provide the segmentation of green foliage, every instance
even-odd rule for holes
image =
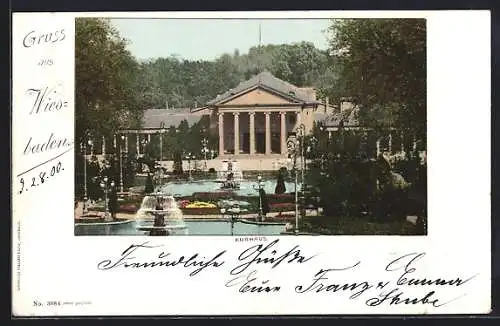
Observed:
[[[144,108],[160,107],[164,108],[200,106],[238,84],[265,69],[282,79],[298,86],[312,86],[318,88],[330,87],[336,78],[335,67],[335,59],[332,59],[328,52],[317,49],[312,43],[302,42],[300,43],[276,45],[266,45],[259,47],[252,47],[247,54],[240,54],[237,50],[232,54],[224,54],[212,61],[199,61],[180,60],[176,57],[160,58],[146,62],[140,64],[139,72],[140,86],[140,106]]]
[[[77,18],[75,24],[75,109],[76,127],[75,134],[77,142],[85,141],[87,131],[96,135],[112,136],[119,128],[128,128],[139,125],[142,117],[142,111],[137,104],[138,65],[135,59],[126,48],[126,42],[111,25],[107,19],[97,18]]]
[[[275,194],[282,194],[286,192],[285,180],[285,176],[283,170],[280,169],[278,173],[277,182],[275,189]]]
[[[425,135],[426,117],[426,23],[425,19],[334,19],[329,29],[330,41],[330,51],[337,57],[339,84],[324,90],[337,103],[341,97],[351,97],[363,108],[360,113],[360,119],[366,123],[375,127],[380,127],[391,125],[406,129],[415,130],[420,136]]]

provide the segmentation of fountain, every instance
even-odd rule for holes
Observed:
[[[217,176],[217,182],[221,183],[221,189],[226,190],[230,190],[232,189],[237,190],[240,188],[240,184],[243,179],[243,174],[239,166],[239,162],[232,160],[222,160],[222,169],[218,171]]]
[[[137,211],[136,216],[137,230],[149,232],[148,234],[152,236],[159,236],[176,235],[180,230],[182,234],[186,235],[188,231],[187,227],[183,220],[182,211],[177,206],[177,204],[173,196],[166,195],[160,192],[147,195],[143,198],[140,209]]]

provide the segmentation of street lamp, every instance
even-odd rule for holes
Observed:
[[[87,207],[88,209],[87,203],[88,199],[87,186],[87,143],[91,148],[92,144],[92,140],[89,139],[85,144],[85,142],[83,143],[84,159],[84,196],[83,209],[83,213],[87,213],[88,212]]]
[[[291,133],[291,134],[287,142],[287,147],[289,156],[292,160],[292,169],[294,172],[295,199],[295,233],[297,234],[299,230],[299,217],[298,194],[298,184],[297,161],[297,156],[299,149],[300,144],[298,138],[296,137],[296,133]]]
[[[142,148],[142,155],[145,155],[146,151],[146,146],[147,146],[149,142],[145,139],[144,138],[141,142]]]
[[[123,174],[122,157],[122,143],[124,142],[125,138],[125,136],[123,135],[121,135],[121,139],[119,147],[119,153],[120,171],[120,192],[123,192]]]
[[[311,158],[314,152],[315,152],[316,146],[318,142],[317,138],[315,136],[311,136],[313,137],[310,140],[310,145],[307,146],[306,151],[307,155],[306,160],[305,162],[307,163],[307,158]],[[307,171],[307,165],[306,163],[304,169]]]
[[[188,166],[189,180],[193,179],[192,178],[191,169],[191,160],[196,158],[195,157],[190,151],[186,156],[186,158],[188,161]]]
[[[101,182],[100,181],[100,186],[104,191],[105,199],[105,219],[108,219],[109,216],[108,193],[112,187],[113,188],[115,186],[115,182],[112,180],[108,185],[108,177],[105,176]]]
[[[202,153],[204,156],[204,167],[205,173],[207,170],[207,154],[210,152],[208,148],[208,140],[205,138],[203,138],[201,142],[202,146]]]
[[[231,227],[231,236],[235,235],[234,234],[234,224],[238,219],[241,212],[241,210],[238,204],[233,204],[231,208],[226,209],[224,207],[220,209],[223,218],[223,220],[226,213],[227,213]]]
[[[163,136],[165,132],[165,127],[164,129],[165,123],[163,122],[161,122],[160,127],[161,128],[160,133],[160,165],[162,165],[163,159]]]
[[[264,183],[262,180],[262,179],[261,175],[258,175],[257,178],[257,189],[254,184],[254,186],[253,186],[255,190],[257,190],[259,194],[259,211],[258,220],[261,221],[263,220],[263,212],[262,201],[262,197],[261,193],[263,188],[264,190]]]

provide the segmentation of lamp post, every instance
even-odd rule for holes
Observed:
[[[165,127],[164,129],[165,123],[163,122],[161,122],[160,127],[161,128],[160,133],[160,166],[162,166],[163,158],[163,136],[165,132]]]
[[[287,147],[289,156],[292,160],[292,168],[294,172],[295,197],[295,233],[297,234],[299,230],[299,220],[298,197],[298,189],[297,185],[298,185],[297,161],[297,154],[299,147],[298,140],[296,136],[296,133],[292,133],[289,138],[287,142]]]
[[[144,138],[141,142],[142,148],[142,155],[144,156],[146,152],[146,146],[147,146],[149,142],[145,139]]]
[[[110,186],[112,189],[115,185],[115,184],[113,180],[108,184],[108,177],[105,176],[101,182],[100,183],[100,187],[104,190],[105,202],[105,219],[108,219],[109,213],[108,197],[108,193]]]
[[[254,189],[258,191],[259,197],[259,211],[258,220],[261,221],[263,220],[263,211],[261,190],[264,189],[264,183],[262,180],[262,179],[261,175],[258,175],[257,178],[257,189],[254,184]]]
[[[205,173],[207,170],[207,154],[209,153],[208,144],[208,140],[205,138],[203,138],[201,142],[202,146],[202,153],[204,156],[204,167]]]
[[[120,192],[123,192],[123,174],[122,157],[122,143],[124,142],[125,138],[124,134],[123,136],[122,134],[120,138],[121,140],[119,146],[119,155],[120,173]]]
[[[88,209],[87,203],[88,199],[87,178],[87,143],[91,148],[92,144],[92,140],[89,139],[88,141],[83,143],[83,148],[84,168],[84,196],[83,209],[83,213],[87,213],[88,212],[87,207]]]
[[[306,151],[307,155],[306,159],[306,163],[307,163],[307,158],[311,158],[311,157],[315,151],[316,150],[316,146],[318,142],[317,138],[314,135],[310,140],[310,145],[307,146]],[[305,165],[305,169],[307,172],[307,164],[306,164]]]
[[[190,151],[186,156],[186,158],[188,161],[188,166],[189,180],[193,179],[192,178],[191,169],[191,160],[196,158],[195,157]]]
[[[225,215],[228,212],[228,216],[231,227],[231,236],[235,235],[234,234],[234,224],[238,219],[241,212],[241,210],[238,204],[233,204],[231,208],[225,209],[227,208],[222,208],[220,209],[223,219]]]

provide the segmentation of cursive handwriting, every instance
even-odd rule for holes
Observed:
[[[40,143],[34,143],[33,138],[34,137],[30,137],[26,145],[25,149],[23,153],[25,155],[42,153],[61,148],[67,148],[72,146],[73,142],[66,138],[56,138],[52,132],[49,137],[44,142]]]
[[[60,83],[52,87],[46,86],[39,88],[30,88],[26,91],[26,95],[34,98],[30,113],[30,115],[39,113],[44,112],[50,112],[59,111],[63,108],[67,108],[68,102],[63,99],[63,85]]]
[[[132,244],[125,250],[121,254],[117,259],[106,259],[98,263],[97,268],[100,270],[109,270],[121,266],[125,268],[142,268],[165,267],[174,267],[178,265],[185,268],[196,267],[189,275],[193,276],[205,269],[209,267],[217,268],[223,265],[224,261],[217,260],[227,251],[221,251],[210,259],[203,257],[199,257],[198,253],[192,255],[188,258],[181,256],[177,258],[170,259],[164,259],[170,256],[170,254],[163,251],[158,254],[158,260],[146,262],[139,262],[135,261],[137,258],[131,255],[141,249],[153,249],[162,247],[162,245],[148,245],[149,241],[141,244]]]
[[[417,278],[409,278],[409,275],[415,272],[417,268],[413,267],[416,262],[424,257],[426,253],[410,253],[399,257],[393,260],[386,266],[385,271],[398,271],[403,270],[397,281],[397,285],[400,286],[404,285],[411,286],[456,286],[460,286],[466,283],[472,279],[478,275],[476,274],[471,277],[464,280],[460,278],[457,278],[448,280],[443,278],[430,279],[424,278],[421,279]]]
[[[280,241],[277,239],[264,246],[261,244],[252,246],[245,250],[239,255],[238,260],[243,263],[233,268],[230,273],[232,275],[236,275],[244,271],[254,264],[272,264],[271,268],[275,268],[287,259],[286,263],[290,263],[295,262],[300,263],[304,263],[315,257],[313,256],[306,257],[302,255],[298,245],[297,245],[285,253],[280,255],[276,249],[270,249],[273,247]]]
[[[225,287],[231,287],[241,285],[238,290],[238,292],[243,293],[248,293],[246,292],[255,293],[260,293],[279,292],[281,288],[280,286],[274,286],[270,285],[270,280],[260,281],[260,285],[258,285],[259,282],[256,275],[258,271],[254,270],[246,275],[241,275],[234,278],[225,283]]]
[[[328,292],[335,293],[341,291],[349,291],[353,292],[349,299],[354,299],[358,297],[373,286],[366,281],[359,282],[345,283],[334,283],[326,284],[319,281],[328,280],[327,274],[332,271],[343,271],[351,269],[359,265],[359,262],[354,265],[347,267],[339,269],[322,269],[314,275],[312,282],[309,286],[305,287],[306,286],[299,285],[295,287],[295,293],[304,293],[313,291],[317,293],[322,292]]]
[[[431,305],[434,307],[440,307],[453,301],[461,297],[461,295],[453,299],[440,303],[440,299],[435,297],[436,291],[431,291],[421,297],[413,297],[415,298],[404,297],[404,293],[398,287],[386,293],[381,293],[377,299],[377,297],[373,297],[366,300],[366,305],[371,306],[378,306],[383,303],[387,303],[390,305],[397,305],[401,304],[410,305],[408,304],[415,305],[419,304],[426,305]]]
[[[31,188],[40,186],[49,180],[49,176],[52,180],[52,178],[57,176],[60,172],[65,171],[61,161],[59,161],[55,164],[54,164],[49,168],[43,169],[45,171],[35,172],[35,176],[30,177],[30,176],[24,176],[25,173],[30,172],[29,170],[22,174],[23,176],[19,178],[19,184],[20,190],[17,192],[20,194],[27,192]],[[25,177],[27,178],[25,182]]]
[[[63,41],[66,37],[65,33],[65,29],[58,30],[46,33],[39,33],[33,30],[26,34],[23,39],[23,45],[26,49],[32,47],[36,45],[50,43],[55,43]]]

